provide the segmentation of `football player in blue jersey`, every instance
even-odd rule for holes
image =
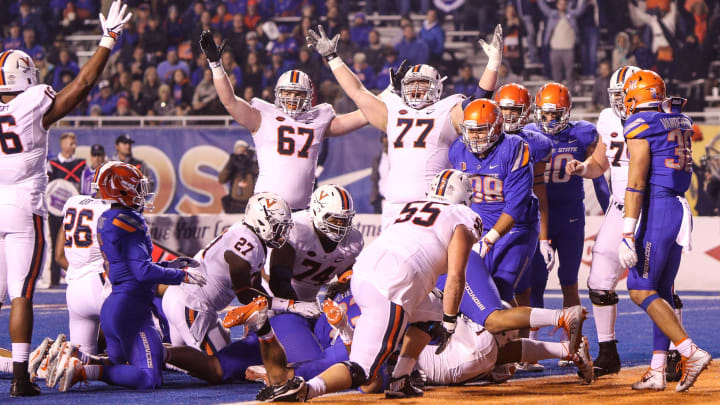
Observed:
[[[594,125],[585,121],[569,121],[572,104],[570,92],[565,86],[559,83],[548,83],[539,89],[536,95],[534,105],[535,124],[529,124],[526,128],[546,134],[552,140],[552,156],[545,173],[549,210],[549,238],[552,242],[552,246],[558,253],[558,275],[562,290],[564,307],[578,305],[580,301],[577,282],[584,240],[585,217],[583,179],[566,172],[566,164],[573,159],[582,161],[593,153],[598,139],[597,132]],[[533,285],[533,296],[542,295],[537,289],[544,291],[545,283]]]
[[[696,346],[689,337],[673,310],[672,286],[679,267],[683,247],[689,247],[692,224],[691,210],[684,196],[690,185],[692,170],[691,140],[693,133],[691,119],[680,112],[686,100],[678,98],[665,98],[665,84],[661,77],[653,71],[641,70],[630,77],[624,85],[624,107],[628,118],[623,129],[630,157],[628,180],[625,197],[623,236],[618,253],[621,265],[629,268],[627,284],[631,299],[645,310],[654,322],[653,353],[650,367],[640,380],[632,385],[633,389],[663,390],[666,384],[664,371],[669,343],[673,342],[681,355],[680,369],[683,373],[675,391],[682,392],[688,390],[711,361],[710,354]]]
[[[481,241],[479,254],[471,255],[469,268],[475,267],[475,261],[483,260],[495,283],[502,299],[509,303],[513,300],[515,287],[527,264],[534,255],[539,233],[538,216],[538,201],[532,191],[533,177],[531,156],[529,146],[521,137],[503,133],[503,116],[498,106],[489,99],[478,99],[469,104],[464,110],[463,137],[452,144],[449,151],[449,158],[453,167],[468,173],[473,185],[473,203],[471,208],[479,214],[487,231]]]
[[[547,163],[551,160],[552,142],[544,134],[524,128],[531,116],[532,110],[532,105],[530,93],[524,86],[516,83],[509,83],[499,88],[495,94],[494,99],[499,106],[503,116],[503,128],[505,133],[519,136],[528,143],[533,164],[533,192],[538,200],[540,217],[539,240],[534,254],[515,287],[515,298],[518,305],[543,307],[542,297],[531,299],[531,285],[544,284],[549,270],[554,266],[554,255],[548,235],[548,210],[547,195],[544,175]],[[518,371],[530,371],[539,372],[544,370],[543,365],[524,363],[517,366]],[[526,330],[520,330],[521,337],[528,337]],[[532,338],[536,339],[537,329],[530,332]]]

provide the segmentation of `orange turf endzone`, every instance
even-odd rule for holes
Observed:
[[[704,371],[688,393],[678,393],[674,391],[676,383],[668,383],[664,392],[634,391],[629,386],[641,377],[647,366],[624,369],[617,375],[603,376],[591,385],[582,385],[580,380],[574,375],[555,376],[528,379],[516,378],[504,384],[480,386],[429,387],[422,398],[389,401],[382,395],[346,394],[321,397],[311,401],[321,403],[330,403],[334,405],[353,404],[360,402],[369,403],[442,404],[500,404],[543,405],[560,404],[564,405],[579,404],[637,405],[642,404],[720,404],[720,360],[714,360],[708,369]]]

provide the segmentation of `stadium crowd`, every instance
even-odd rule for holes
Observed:
[[[461,0],[381,1],[351,2],[347,0],[254,0],[200,1],[128,1],[134,15],[112,56],[104,79],[71,115],[111,116],[178,115],[211,115],[224,113],[212,83],[212,76],[196,42],[204,29],[214,30],[216,43],[227,42],[222,62],[239,96],[249,100],[254,96],[272,101],[274,84],[281,73],[294,68],[307,72],[316,85],[315,101],[330,101],[340,113],[355,109],[331,79],[330,71],[320,58],[304,46],[307,30],[321,23],[330,36],[340,33],[339,53],[369,89],[379,91],[388,86],[388,70],[406,59],[412,64],[429,63],[454,76],[453,86],[444,86],[447,92],[471,93],[476,82],[471,65],[462,63],[444,48],[449,39],[444,29],[477,30],[482,37],[500,22],[507,37],[499,84],[529,77],[535,65],[542,76],[569,84],[571,90],[580,90],[576,78],[597,79],[592,94],[592,110],[607,107],[606,86],[608,74],[623,65],[632,64],[659,72],[670,84],[708,77],[711,60],[720,54],[720,43],[712,39],[720,37],[720,2],[716,0]],[[41,81],[61,90],[79,71],[77,51],[65,37],[74,34],[92,32],[83,22],[96,18],[102,2],[89,0],[53,0],[49,2],[32,0],[7,0],[0,21],[5,26],[2,41],[3,49],[22,49],[32,56],[41,73]],[[691,110],[703,109],[704,95],[710,92],[712,80],[689,93]],[[400,19],[379,21],[367,16],[398,14]],[[411,19],[409,11],[425,14],[422,21]],[[446,16],[452,16],[452,24],[442,23]]]

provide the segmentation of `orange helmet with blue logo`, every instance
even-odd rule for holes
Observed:
[[[547,83],[540,88],[537,93],[535,99],[535,119],[536,123],[545,134],[557,134],[566,128],[569,123],[570,112],[572,107],[572,99],[569,90],[565,85],[558,83]]]
[[[623,88],[625,95],[624,104],[626,116],[632,115],[638,108],[658,108],[666,96],[666,88],[664,80],[656,72],[649,70],[640,70],[631,76],[626,82]]]
[[[508,83],[499,88],[495,94],[494,100],[503,112],[503,127],[505,132],[516,132],[521,130],[527,123],[532,105],[529,91],[525,86],[515,83]],[[505,113],[504,110],[510,110]]]
[[[463,136],[463,141],[470,151],[477,154],[482,154],[492,148],[499,139],[502,133],[503,116],[497,104],[491,100],[487,99],[477,99],[466,106],[464,110],[464,119],[461,125]]]

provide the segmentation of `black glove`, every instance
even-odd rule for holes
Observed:
[[[402,80],[407,72],[412,66],[408,64],[406,59],[404,59],[396,71],[394,68],[389,68],[390,82],[392,86],[398,93],[401,92],[401,86]]]
[[[455,331],[457,323],[457,315],[450,315],[444,314],[443,316],[442,327],[438,333],[439,345],[435,352],[436,356],[437,355],[441,354],[446,348],[451,338]]]
[[[210,62],[215,62],[219,61],[226,45],[227,40],[223,42],[218,48],[214,41],[212,32],[209,30],[204,30],[201,35],[199,42],[199,46],[206,57]]]

